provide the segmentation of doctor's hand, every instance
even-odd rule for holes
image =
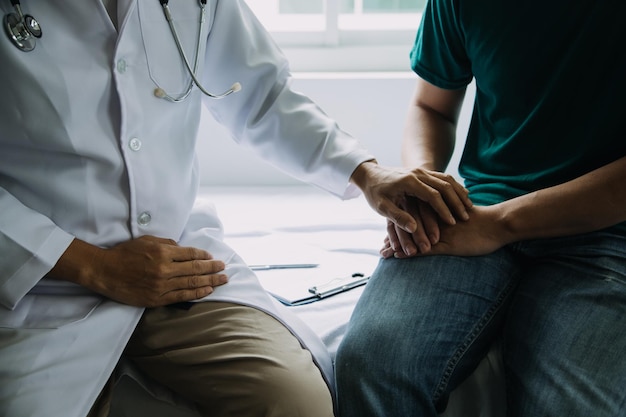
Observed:
[[[172,240],[149,236],[145,236],[116,245],[108,249],[99,248],[76,239],[72,243],[49,274],[51,278],[63,279],[76,283],[119,302],[140,307],[155,307],[202,298],[212,293],[215,287],[227,283],[227,276],[221,272],[226,267],[222,261],[216,260],[206,251],[191,247],[182,247]]]
[[[389,168],[378,165],[374,160],[363,163],[357,167],[351,177],[351,181],[361,189],[366,199],[372,208],[388,219],[401,230],[407,233],[403,238],[411,237],[411,241],[418,247],[431,246],[432,242],[437,240],[439,224],[455,225],[458,220],[468,220],[468,209],[472,207],[472,203],[468,196],[468,191],[451,176],[440,172],[417,168],[412,170],[396,168]]]

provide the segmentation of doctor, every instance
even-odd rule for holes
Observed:
[[[464,189],[446,176],[432,177],[420,171],[392,170],[377,165],[372,155],[339,128],[314,103],[291,89],[289,69],[283,56],[242,1],[165,1],[103,0],[29,1],[16,8],[7,0],[0,3],[6,37],[0,44],[0,272],[0,416],[79,416],[107,414],[106,386],[122,354],[139,369],[191,400],[207,415],[332,416],[332,366],[323,345],[312,332],[269,298],[242,259],[223,243],[221,225],[212,207],[195,206],[199,168],[194,151],[202,99],[216,119],[231,131],[234,139],[296,177],[343,198],[355,197],[360,189],[374,208],[410,232],[419,227],[401,208],[406,194],[426,200],[449,223],[464,217],[468,201]],[[224,98],[216,99],[232,85]]]

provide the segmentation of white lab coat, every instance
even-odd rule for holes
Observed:
[[[146,234],[174,239],[181,244],[202,247],[227,263],[228,282],[207,299],[229,301],[258,307],[287,323],[311,350],[332,386],[330,359],[314,334],[278,307],[267,295],[242,260],[222,240],[221,225],[212,207],[194,207],[200,169],[194,153],[202,97],[197,90],[184,102],[175,104],[153,96],[156,83],[172,95],[184,91],[189,80],[157,0],[119,0],[119,35],[99,0],[22,1],[23,12],[31,14],[41,23],[43,35],[32,52],[20,52],[3,35],[0,44],[0,299],[0,415],[8,417],[48,416],[83,417],[114,368],[143,310],[110,301],[73,284],[44,278],[75,236],[103,248]],[[357,164],[373,157],[308,100],[289,88],[289,65],[241,0],[209,0],[201,50],[201,78],[208,89],[220,93],[238,80],[244,89],[222,100],[204,99],[212,114],[232,132],[235,139],[293,175],[345,199],[356,194],[347,181]],[[199,12],[197,0],[178,0],[169,2],[183,45],[191,61],[195,52]],[[0,3],[3,14],[13,10],[8,0]]]

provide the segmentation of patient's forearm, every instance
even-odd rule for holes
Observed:
[[[441,172],[445,171],[454,150],[456,130],[455,124],[432,111],[418,107],[411,107],[404,128],[401,157],[403,165],[409,168],[422,168]]]
[[[618,160],[571,181],[560,185],[541,190],[501,203],[499,208],[506,227],[515,241],[537,238],[552,237],[570,235],[598,230],[626,221],[626,188],[624,184],[626,177],[626,156]]]
[[[404,126],[402,149],[402,161],[404,166],[410,168],[420,168],[437,171],[444,172],[454,151],[458,119],[465,95],[465,88],[456,90],[448,90],[439,88],[418,77],[412,100],[409,106]]]

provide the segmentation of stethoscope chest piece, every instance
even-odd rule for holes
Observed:
[[[38,21],[29,15],[23,15],[20,13],[9,13],[4,16],[3,23],[6,33],[8,37],[16,47],[25,52],[31,51],[35,48],[36,42],[36,38],[40,38],[42,35],[42,31]]]

